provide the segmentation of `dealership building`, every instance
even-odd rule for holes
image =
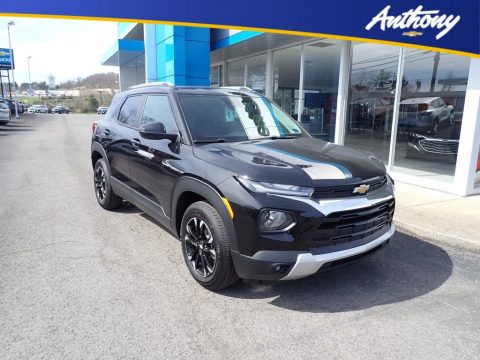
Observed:
[[[394,179],[463,196],[480,193],[480,59],[421,49],[373,43],[248,31],[152,24],[118,23],[118,38],[102,58],[102,65],[119,66],[121,91],[145,82],[167,82],[177,85],[247,87],[272,99],[311,133],[314,137],[372,153],[382,160]]]

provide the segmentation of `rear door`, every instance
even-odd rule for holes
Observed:
[[[141,95],[134,95],[126,98],[121,106],[120,110],[113,115],[115,118],[110,121],[108,126],[103,129],[103,136],[109,137],[109,144],[107,148],[107,154],[110,166],[111,174],[115,179],[130,187],[132,186],[130,166],[130,157],[135,149],[132,147],[132,139],[138,135],[137,129],[139,118],[139,114],[143,106],[144,97]]]

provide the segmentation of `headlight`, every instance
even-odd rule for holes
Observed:
[[[259,217],[259,228],[260,232],[277,232],[286,231],[290,229],[295,225],[295,221],[293,215],[287,212],[282,211],[278,210],[271,210],[267,209],[261,211]]]
[[[253,192],[260,193],[270,194],[285,195],[295,196],[310,197],[314,190],[313,188],[297,186],[295,185],[277,184],[262,182],[258,182],[245,179],[241,178],[236,179],[247,189]]]

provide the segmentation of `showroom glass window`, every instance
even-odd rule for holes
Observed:
[[[304,46],[304,83],[303,87],[304,91],[303,97],[304,101],[301,119],[302,124],[312,136],[333,142],[335,134],[336,111],[338,88],[340,57],[341,48],[340,41],[327,39],[323,39]]]
[[[262,94],[265,94],[266,74],[266,66],[267,54],[262,54],[256,56],[250,57],[246,59],[247,71],[246,86]]]
[[[295,119],[298,120],[298,105],[299,91],[300,69],[301,45],[295,46],[273,52],[273,86],[274,100],[281,108]]]
[[[393,107],[400,48],[389,46],[365,43],[354,43],[352,49],[352,63],[348,102],[345,143],[349,147],[373,153],[387,165],[388,160],[393,114]]]
[[[222,65],[218,65],[210,67],[210,85],[213,87],[217,87],[222,86]]]
[[[228,63],[227,66],[227,86],[245,86],[245,59],[234,61]]]
[[[412,49],[405,49],[405,63],[398,123],[394,163],[394,170],[400,172],[440,181],[453,181],[463,114],[470,60],[466,57],[428,51]]]

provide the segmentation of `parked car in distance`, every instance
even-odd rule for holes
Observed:
[[[3,125],[8,124],[8,123],[11,119],[11,114],[10,109],[6,102],[0,101],[0,125]]]
[[[62,105],[58,105],[53,108],[52,109],[52,113],[63,114],[68,114],[70,111],[69,107]]]
[[[438,97],[421,97],[415,98],[406,99],[400,102],[399,117],[398,121],[399,129],[410,131],[434,134],[441,128],[452,124],[454,116],[453,106],[446,104],[442,98]]]
[[[107,114],[93,126],[91,153],[94,192],[99,205],[105,209],[116,209],[125,200],[143,210],[180,239],[186,267],[197,282],[212,291],[233,285],[239,278],[259,280],[292,280],[308,276],[316,272],[341,266],[374,253],[388,243],[395,230],[392,220],[395,206],[393,183],[381,161],[372,155],[313,138],[293,119],[276,104],[260,94],[246,88],[177,87],[164,84],[146,84],[116,95]]]
[[[1,100],[9,107],[10,111],[10,112],[13,116],[15,113],[15,105],[14,101],[7,99],[5,99],[5,98]]]
[[[98,114],[106,114],[107,110],[108,112],[108,107],[104,106],[100,106],[99,108],[98,106],[97,113]]]
[[[48,107],[46,105],[42,104],[36,104],[31,106],[32,112],[37,113],[48,113],[49,111]],[[30,109],[29,107],[29,111],[30,113]]]

